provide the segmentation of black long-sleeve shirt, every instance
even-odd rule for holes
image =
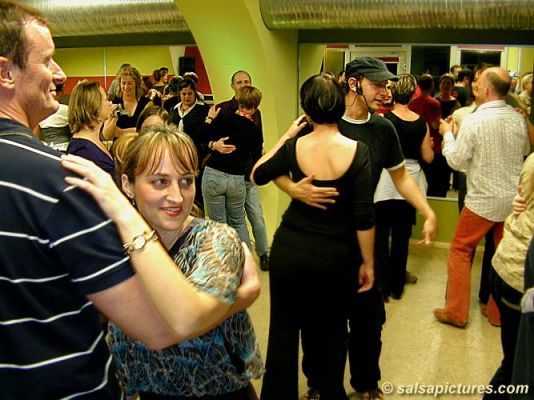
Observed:
[[[230,138],[224,143],[236,145],[236,149],[233,153],[223,154],[213,150],[205,166],[233,175],[246,175],[249,169],[249,159],[253,164],[261,157],[263,142],[261,132],[254,122],[247,118],[236,114],[229,115],[220,115],[213,120],[211,124],[204,124],[201,128],[200,136],[203,138],[206,148],[209,141],[217,141],[221,138],[226,137]]]

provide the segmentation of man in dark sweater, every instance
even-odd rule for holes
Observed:
[[[374,114],[373,111],[381,106],[381,100],[386,93],[387,80],[393,80],[397,77],[390,72],[382,61],[371,57],[361,57],[347,64],[345,71],[346,111],[338,125],[341,133],[354,140],[360,140],[369,146],[371,162],[373,192],[376,188],[382,169],[387,169],[397,189],[407,201],[423,214],[425,221],[423,229],[424,243],[430,243],[437,234],[437,220],[425,197],[405,167],[401,148],[395,129],[389,121]],[[381,378],[379,363],[381,348],[381,334],[382,326],[385,321],[385,311],[382,295],[374,286],[370,291],[354,294],[349,314],[350,329],[349,342],[349,358],[351,374],[351,384],[356,391],[364,394],[365,398],[380,399],[383,395],[377,383]],[[328,193],[328,188],[319,188],[312,185],[311,180],[291,181],[289,177],[277,178],[276,184],[294,198],[313,206],[320,207],[326,202],[330,202],[334,199]],[[317,374],[317,361],[316,350],[321,344],[321,337],[302,337],[304,351],[303,370],[308,379],[310,390],[306,398],[317,399],[316,384],[320,378]]]

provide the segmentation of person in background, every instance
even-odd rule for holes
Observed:
[[[170,114],[171,110],[181,101],[180,94],[179,84],[184,80],[181,76],[175,76],[170,79],[169,83],[166,88],[165,94],[163,98],[163,108]]]
[[[465,107],[471,99],[470,88],[470,83],[472,79],[473,72],[469,69],[462,69],[458,74],[455,79],[455,83],[452,92],[452,96],[459,102],[461,107]]]
[[[456,78],[459,73],[462,69],[463,68],[459,65],[454,65],[450,67],[450,74],[454,76]]]
[[[307,176],[314,176],[314,185],[335,187],[339,194],[335,201],[320,209],[293,199],[283,216],[272,243],[269,272],[271,309],[266,365],[261,395],[261,400],[295,400],[298,396],[298,361],[299,335],[309,331],[321,338],[313,349],[317,358],[316,387],[321,398],[329,400],[348,400],[343,384],[347,343],[346,307],[352,293],[370,291],[374,280],[373,244],[374,234],[374,218],[369,151],[364,143],[350,139],[340,133],[337,124],[345,110],[344,92],[336,78],[328,74],[320,74],[307,78],[300,90],[300,102],[307,118],[312,121],[313,132],[298,138],[297,133],[308,123],[305,118],[298,118],[272,149],[267,152],[254,166],[251,179],[260,186],[276,178],[290,175],[298,181]],[[362,254],[361,264],[355,265],[354,259],[357,254]],[[313,348],[303,348],[304,354]]]
[[[34,130],[37,136],[48,145],[56,150],[65,151],[72,136],[68,120],[68,106],[64,104],[59,103],[59,107],[56,112],[38,124]],[[64,85],[62,84],[56,87],[56,98],[59,102],[63,91]]]
[[[526,109],[528,115],[530,115],[531,111],[532,84],[533,78],[533,74],[531,73],[524,76],[521,81],[521,92],[519,95],[519,100],[522,107]]]
[[[170,120],[169,114],[164,108],[156,106],[147,106],[140,115],[136,125],[136,132],[139,133],[143,130],[143,128],[149,125],[162,124],[168,124]]]
[[[258,188],[250,182],[250,174],[253,164],[250,159],[248,169],[245,175],[246,196],[245,201],[245,213],[251,227],[254,238],[254,247],[260,261],[260,269],[264,271],[268,270],[269,266],[269,256],[266,226],[259,194]],[[234,73],[231,78],[231,87],[234,91],[234,95],[231,99],[216,105],[216,108],[221,110],[221,115],[230,115],[236,112],[238,108],[238,104],[235,95],[240,88],[247,86],[251,86],[252,80],[248,72],[240,70]],[[212,144],[214,151],[221,152],[232,150],[225,142],[224,138],[220,139]],[[263,135],[261,113],[260,109],[257,109],[251,116],[252,120],[259,129],[263,140]]]
[[[202,178],[206,158],[209,153],[204,144],[204,139],[200,133],[201,128],[208,114],[209,106],[198,101],[196,86],[195,82],[189,79],[185,79],[178,85],[180,96],[180,102],[170,110],[170,122],[176,125],[179,131],[188,134],[193,140],[197,151],[199,162],[199,172],[196,178],[196,187],[202,188]],[[195,202],[200,209],[204,210],[204,201],[202,195],[202,190],[197,190]]]
[[[261,157],[263,140],[259,130],[252,120],[252,116],[259,106],[262,95],[259,90],[251,86],[245,86],[236,93],[238,108],[235,113],[228,115],[219,115],[221,110],[211,106],[200,134],[203,138],[204,142],[202,146],[211,150],[211,156],[207,159],[202,186],[203,197],[210,218],[220,222],[228,224],[237,230],[243,242],[251,246],[245,219],[245,207],[246,191],[244,175],[249,171],[250,161],[255,162]],[[228,141],[228,145],[233,145],[236,150],[221,152],[214,149],[213,145],[223,137]]]
[[[153,89],[157,90],[160,94],[163,94],[165,88],[168,83],[168,68],[166,67],[162,67],[153,71]]]
[[[139,212],[156,232],[162,244],[187,279],[200,291],[204,292],[223,306],[233,304],[243,271],[244,255],[237,233],[226,225],[192,216],[195,187],[194,176],[198,168],[197,153],[189,136],[163,124],[149,125],[124,150],[120,170],[123,192],[131,199],[135,199],[135,205]],[[143,400],[187,399],[224,398],[239,400],[258,400],[249,379],[261,377],[263,366],[250,317],[246,311],[241,311],[220,322],[209,331],[200,336],[158,351],[152,351],[144,344],[133,339],[113,322],[109,326],[109,345],[117,367],[119,379],[125,386],[125,394],[132,395],[137,391]]]
[[[100,134],[102,127],[111,116],[112,108],[111,102],[107,100],[106,94],[103,88],[97,82],[85,80],[81,80],[74,88],[69,101],[69,124],[73,135],[66,152],[69,154],[74,154],[92,161],[101,168],[115,178],[114,162],[112,157],[106,146],[100,139]]]
[[[194,85],[198,88],[199,79],[198,75],[194,72],[192,71],[188,71],[190,72],[185,72],[183,76],[183,79],[187,79],[191,80],[196,84]],[[196,94],[196,98],[199,103],[205,104],[204,97],[202,93],[200,93],[197,89]]]
[[[56,86],[65,82],[66,76],[54,59],[54,43],[46,22],[38,11],[11,1],[0,0],[0,138],[0,196],[3,208],[17,211],[0,214],[0,301],[0,344],[0,393],[4,399],[28,399],[91,398],[101,400],[123,399],[97,312],[102,312],[130,335],[155,349],[163,348],[208,330],[228,313],[250,305],[259,294],[256,267],[249,252],[236,304],[231,307],[221,307],[208,296],[194,288],[177,269],[175,264],[150,233],[148,226],[114,185],[110,176],[89,161],[72,155],[64,156],[40,142],[30,130],[57,110]],[[96,196],[109,196],[119,201],[117,208],[106,207],[107,216],[91,197],[71,184],[76,183],[91,191],[95,179],[106,182],[112,192],[91,192]],[[89,173],[89,180],[77,179],[65,166]],[[69,176],[76,181],[64,182]]]
[[[403,294],[408,272],[406,268],[408,255],[409,242],[412,232],[412,227],[415,223],[415,208],[410,204],[398,193],[388,172],[383,169],[374,195],[376,218],[375,258],[376,262],[377,278],[385,300],[391,295],[395,299],[400,299]],[[419,163],[421,160],[431,164],[434,156],[431,145],[428,125],[422,117],[409,109],[409,105],[417,86],[416,78],[409,74],[400,74],[397,81],[390,82],[390,87],[393,106],[393,110],[384,114],[385,118],[392,122],[398,135],[408,171],[419,187],[422,193],[426,193],[426,179]]]
[[[104,138],[108,140],[119,136],[123,133],[130,131],[135,131],[136,124],[139,116],[146,106],[156,98],[158,92],[153,89],[150,90],[149,97],[143,96],[141,92],[142,78],[137,69],[130,66],[122,68],[117,75],[120,82],[117,96],[113,98],[112,102],[116,105],[114,109],[109,123],[104,127],[103,134]]]
[[[118,75],[121,69],[131,66],[129,63],[126,63],[122,64],[117,72],[116,76],[111,83],[108,90],[108,100],[112,101],[113,99],[119,95],[120,77],[119,79]]]
[[[448,167],[442,153],[441,144],[443,140],[438,130],[441,116],[441,107],[439,101],[432,97],[434,85],[433,79],[431,75],[425,74],[419,77],[418,86],[420,92],[419,96],[415,97],[409,106],[410,109],[424,118],[429,126],[434,154],[434,158],[431,164],[422,163],[422,167],[428,183],[427,195],[432,196],[445,197],[448,190],[449,184],[446,177],[442,177],[443,171],[447,171]]]

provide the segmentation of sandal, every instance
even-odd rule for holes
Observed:
[[[363,392],[361,395],[362,400],[384,400],[384,395],[381,389],[377,388],[369,391]]]

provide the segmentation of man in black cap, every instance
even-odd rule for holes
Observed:
[[[437,235],[437,220],[424,195],[405,167],[405,161],[394,126],[387,120],[372,112],[380,107],[386,92],[386,86],[389,80],[397,80],[396,76],[388,70],[384,62],[373,57],[360,57],[347,64],[345,71],[346,112],[338,124],[340,132],[351,139],[366,143],[370,152],[373,190],[376,189],[383,167],[387,169],[399,193],[424,216],[423,242],[429,244]],[[366,399],[383,399],[383,394],[377,384],[381,377],[379,363],[381,348],[381,334],[382,326],[385,321],[385,310],[382,295],[375,285],[371,290],[361,293],[355,292],[349,310],[350,333],[349,338],[349,356],[351,375],[351,386]],[[310,180],[293,182],[287,177],[280,177],[274,182],[292,197],[310,205],[322,208],[325,204],[333,201],[331,197],[326,195],[331,188],[319,188],[312,185]],[[321,345],[321,338],[308,336],[302,337],[303,353],[303,372],[307,376],[310,389],[305,399],[319,399],[318,393],[315,388],[319,379],[316,366],[318,361],[316,351]],[[356,265],[360,265],[360,255],[357,255]]]

